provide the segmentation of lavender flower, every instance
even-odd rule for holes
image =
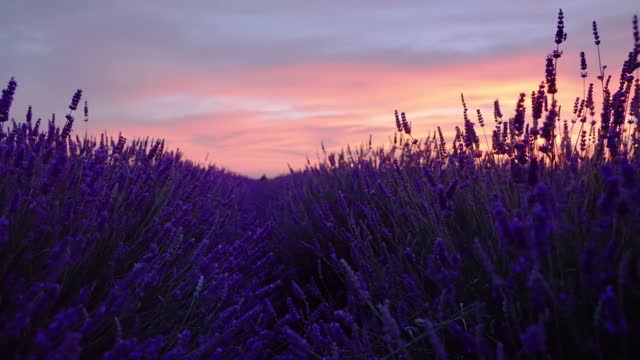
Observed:
[[[281,285],[281,280],[278,280],[274,282],[257,290],[256,292],[256,296],[261,297],[263,297],[268,294],[272,292],[278,287]]]
[[[416,265],[416,257],[414,253],[412,252],[411,248],[407,247],[404,252],[406,258],[411,265]],[[2,223],[2,219],[0,219],[0,227]],[[1,238],[0,241],[1,243]]]
[[[590,116],[593,118],[595,115],[595,109],[593,97],[593,87],[594,87],[593,83],[590,83],[589,86],[585,103],[585,107],[590,110]]]
[[[419,302],[419,301],[421,297],[422,293],[418,288],[415,282],[410,275],[406,274],[403,274],[402,276],[404,287],[405,290],[409,298],[413,302]]]
[[[538,122],[542,117],[545,95],[545,84],[543,81],[539,86],[538,90],[535,94],[535,97],[532,93],[532,100],[531,98],[532,106],[532,112],[533,124],[532,135],[537,137],[538,133]]]
[[[580,134],[580,150],[581,152],[585,152],[586,151],[587,143],[586,139],[587,135],[587,131],[586,130],[582,130]]]
[[[287,343],[294,347],[303,352],[303,354],[307,354],[311,352],[311,347],[307,341],[301,336],[296,332],[292,330],[289,326],[284,326],[282,331]]]
[[[327,332],[331,335],[331,339],[337,342],[337,344],[341,347],[345,347],[350,343],[349,339],[339,323],[333,322],[331,322],[328,326],[328,330]]]
[[[525,93],[521,93],[516,107],[516,114],[513,121],[516,136],[521,136],[523,133],[525,118],[525,108],[524,104],[526,95]]]
[[[592,25],[594,40],[596,46],[599,46],[600,44],[600,39],[599,35],[596,21],[593,21]]]
[[[351,326],[355,324],[355,320],[351,313],[350,313],[346,310],[337,310],[333,313],[335,318],[343,323],[347,326]]]
[[[9,120],[9,113],[13,100],[17,86],[17,83],[12,76],[9,82],[7,88],[2,91],[2,96],[0,99],[0,123],[5,122]]]
[[[370,295],[366,287],[366,284],[361,281],[360,277],[349,265],[344,259],[340,259],[339,261],[345,273],[348,286],[352,289],[353,293],[357,295],[360,301],[365,303],[370,301]]]
[[[564,31],[564,17],[562,9],[559,9],[558,16],[557,26],[557,30],[555,36],[555,42],[558,46],[559,45],[564,41],[566,41],[566,34]]]
[[[304,301],[306,300],[306,296],[304,292],[300,286],[298,285],[296,281],[292,281],[291,284],[292,290],[294,294],[299,300]]]
[[[407,135],[411,135],[411,127],[409,123],[406,118],[406,116],[404,112],[402,112],[401,115],[402,123],[402,127],[404,131]]]
[[[480,127],[484,127],[484,120],[482,115],[480,109],[476,109],[476,111],[478,119],[478,124],[479,122]]]
[[[539,324],[533,324],[528,327],[524,333],[520,335],[520,339],[522,343],[524,351],[528,353],[542,352],[546,351],[546,338],[544,328]]]
[[[69,108],[71,111],[75,111],[77,108],[82,96],[82,90],[80,89],[78,89],[73,96],[71,103],[69,106]]]
[[[554,58],[552,55],[548,55],[546,59],[545,74],[546,81],[547,85],[547,93],[552,95],[557,93],[556,80],[556,72],[554,62]]]
[[[66,122],[64,127],[60,135],[60,141],[64,141],[70,136],[72,129],[74,121],[74,117],[68,114],[64,117],[66,117]]]
[[[499,100],[497,98],[494,102],[494,117],[497,121],[497,119],[501,119],[503,115],[502,114],[500,108]]]
[[[551,108],[548,113],[544,122],[543,127],[541,131],[541,137],[549,142],[553,141],[555,128],[556,119],[558,115],[557,108],[557,103],[554,98]]]
[[[29,106],[28,109],[26,116],[26,123],[30,125],[32,121],[32,106]]]
[[[398,110],[395,110],[394,115],[395,115],[396,127],[398,132],[402,132],[403,128],[403,124],[401,123],[400,118],[398,112]]]
[[[636,54],[636,56],[640,54],[640,32],[639,27],[638,16],[634,14],[632,23],[633,28],[634,46],[634,51]]]
[[[586,78],[588,73],[587,72],[587,64],[584,52],[580,52],[580,65],[581,73],[580,73],[582,78]]]

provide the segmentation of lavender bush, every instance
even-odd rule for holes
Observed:
[[[440,128],[426,139],[414,138],[409,115],[395,111],[396,134],[390,149],[372,147],[370,143],[338,153],[325,153],[319,161],[289,175],[266,181],[253,181],[215,167],[206,168],[181,158],[180,152],[166,151],[163,140],[73,136],[74,115],[84,94],[75,92],[61,128],[53,116],[44,125],[29,108],[24,123],[10,119],[10,107],[18,85],[12,78],[0,98],[0,352],[9,358],[198,359],[202,358],[439,359],[635,358],[640,334],[640,112],[640,39],[637,16],[633,18],[633,43],[615,87],[600,60],[598,24],[592,23],[598,54],[597,82],[591,83],[585,53],[575,67],[585,86],[570,112],[557,103],[557,68],[566,39],[563,11],[559,11],[554,50],[546,57],[540,87],[518,97],[511,118],[496,99],[492,129],[478,109],[475,122],[462,95],[462,124],[448,145]]]

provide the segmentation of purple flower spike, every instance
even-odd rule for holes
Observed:
[[[28,109],[26,116],[26,122],[29,124],[31,124],[32,120],[32,106],[29,106]]]
[[[638,16],[634,15],[632,23],[633,25],[633,31],[634,43],[635,47],[634,48],[636,53],[640,53],[640,34]]]
[[[311,350],[309,343],[301,336],[289,327],[285,326],[283,329],[283,334],[285,338],[290,345],[303,353],[308,354]]]
[[[523,345],[523,349],[528,353],[533,353],[537,351],[546,351],[546,338],[544,328],[539,324],[535,324],[528,327],[525,333],[521,334],[520,337]]]
[[[404,253],[408,261],[411,265],[415,265],[416,263],[416,257],[415,255],[409,247],[406,247]]]
[[[503,114],[501,112],[499,101],[497,98],[494,102],[494,116],[496,119],[501,118],[502,118]]]
[[[584,51],[583,53],[582,51],[580,54],[580,62],[581,76],[582,78],[586,78],[587,76],[587,64]]]
[[[555,37],[555,42],[558,46],[559,45],[564,41],[566,41],[566,34],[564,31],[564,17],[562,9],[559,9],[557,25],[557,29]]]
[[[0,99],[0,122],[5,122],[9,120],[9,113],[13,100],[17,86],[17,82],[12,77],[8,84],[7,88],[2,91],[2,96]]]
[[[300,300],[304,301],[306,300],[306,296],[302,288],[294,281],[292,281],[291,284],[294,295]]]
[[[599,35],[596,21],[593,21],[592,26],[595,45],[600,45],[600,39]]]
[[[523,132],[525,120],[525,114],[526,110],[524,104],[526,95],[525,93],[521,93],[517,103],[516,110],[516,114],[513,123],[515,131],[517,136],[522,136]]]
[[[478,120],[480,127],[484,127],[485,123],[484,122],[483,115],[482,117],[481,111],[480,109],[476,109]]]
[[[404,131],[407,135],[411,135],[411,127],[409,123],[406,118],[406,116],[404,112],[402,112],[401,115],[402,122],[402,126]]]
[[[556,72],[554,64],[554,59],[553,55],[548,55],[546,59],[545,73],[546,81],[548,87],[546,93],[553,94],[557,93],[556,80]]]
[[[399,115],[397,110],[396,109],[394,113],[395,117],[396,124],[397,130],[398,132],[402,132],[403,128]]]
[[[71,111],[75,111],[76,110],[81,99],[82,94],[82,90],[80,89],[78,89],[73,96],[71,103],[69,107],[69,108]]]

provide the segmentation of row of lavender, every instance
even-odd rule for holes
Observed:
[[[545,82],[531,96],[531,122],[526,121],[525,94],[517,101],[515,116],[504,120],[498,102],[494,107],[495,129],[486,137],[483,115],[477,111],[487,148],[482,154],[479,138],[463,98],[464,124],[449,147],[440,131],[427,139],[414,139],[405,114],[395,114],[399,136],[390,151],[363,146],[352,152],[332,154],[303,171],[265,182],[253,182],[215,168],[197,166],[164,149],[163,141],[72,138],[71,132],[81,93],[74,95],[64,127],[33,121],[30,110],[24,122],[7,121],[16,84],[11,80],[0,101],[0,351],[14,358],[268,358],[498,358],[632,358],[640,332],[640,312],[634,304],[640,302],[640,152],[638,148],[640,87],[637,76],[640,34],[634,17],[634,47],[622,69],[618,89],[613,91],[601,65],[598,76],[602,93],[600,121],[595,120],[594,85],[576,100],[572,117],[562,119],[557,101],[556,67],[565,38],[563,13],[559,14],[555,49],[546,60]],[[594,22],[596,46],[600,42]],[[587,77],[585,60],[580,68]],[[576,124],[579,136],[571,135]]]
[[[242,344],[257,332],[253,326],[270,320],[263,312],[273,282],[282,277],[263,241],[271,230],[268,223],[256,224],[240,205],[246,180],[212,167],[204,169],[180,158],[179,153],[165,151],[163,141],[136,140],[127,145],[126,138],[95,140],[72,138],[73,115],[82,95],[79,90],[73,98],[64,127],[57,127],[54,118],[47,122],[33,121],[30,107],[25,122],[0,122],[0,305],[0,352],[4,358],[54,359],[93,358],[200,358],[205,354],[226,351],[229,344]],[[6,120],[17,85],[12,79],[2,95],[2,114]]]
[[[494,108],[495,128],[486,135],[482,112],[477,111],[479,129],[469,118],[467,105],[462,97],[464,126],[457,129],[453,144],[447,146],[440,130],[425,140],[414,139],[406,115],[395,113],[397,130],[391,150],[372,149],[370,144],[327,155],[316,164],[309,163],[305,172],[290,174],[290,191],[279,220],[283,243],[294,233],[296,240],[285,251],[288,266],[300,269],[297,284],[307,284],[301,291],[294,287],[289,298],[288,327],[298,335],[289,341],[303,354],[336,355],[341,358],[480,358],[485,359],[548,358],[634,358],[640,336],[640,82],[638,78],[640,43],[637,16],[633,21],[633,47],[621,70],[618,89],[613,87],[603,65],[598,68],[597,87],[586,83],[588,76],[584,52],[579,70],[585,82],[585,94],[576,99],[572,115],[562,117],[555,97],[557,61],[563,56],[559,46],[566,40],[563,11],[559,12],[554,51],[545,59],[545,81],[531,94],[531,121],[527,121],[524,92],[518,99],[513,117],[504,120],[498,101]],[[595,117],[595,99],[602,90],[602,107],[598,121]],[[595,45],[601,45],[596,22],[593,26]],[[481,135],[489,151],[481,152]]]

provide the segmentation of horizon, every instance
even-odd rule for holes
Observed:
[[[4,85],[14,75],[19,85],[10,116],[21,122],[30,104],[35,118],[48,119],[52,113],[62,116],[76,88],[83,89],[83,100],[89,101],[89,136],[97,136],[104,131],[114,135],[120,132],[127,138],[164,138],[170,150],[180,149],[187,159],[200,163],[208,161],[235,173],[257,178],[265,174],[270,178],[288,173],[287,163],[298,170],[319,153],[321,141],[330,152],[362,143],[372,135],[374,146],[387,144],[395,129],[392,111],[406,112],[417,138],[424,137],[440,125],[448,136],[463,117],[459,94],[463,92],[473,120],[479,108],[489,124],[495,98],[499,98],[505,118],[512,116],[519,92],[530,94],[544,78],[544,57],[555,48],[554,39],[558,8],[564,11],[567,42],[562,44],[563,55],[558,64],[558,102],[568,108],[582,92],[579,64],[579,51],[587,53],[588,82],[596,82],[597,56],[590,25],[597,20],[604,63],[615,81],[632,43],[631,19],[638,10],[630,1],[618,1],[615,7],[603,2],[539,2],[534,5],[490,1],[479,4],[463,1],[434,2],[426,4],[411,0],[389,9],[380,1],[369,1],[365,7],[357,1],[334,2],[336,6],[303,5],[290,0],[256,4],[247,1],[211,4],[197,0],[176,8],[168,1],[157,1],[153,12],[143,5],[118,1],[90,6],[76,0],[55,4],[38,1],[27,1],[11,4],[0,15],[8,31],[1,33],[0,78]],[[73,131],[85,133],[79,115]],[[458,9],[464,5],[468,12],[461,14]]]

